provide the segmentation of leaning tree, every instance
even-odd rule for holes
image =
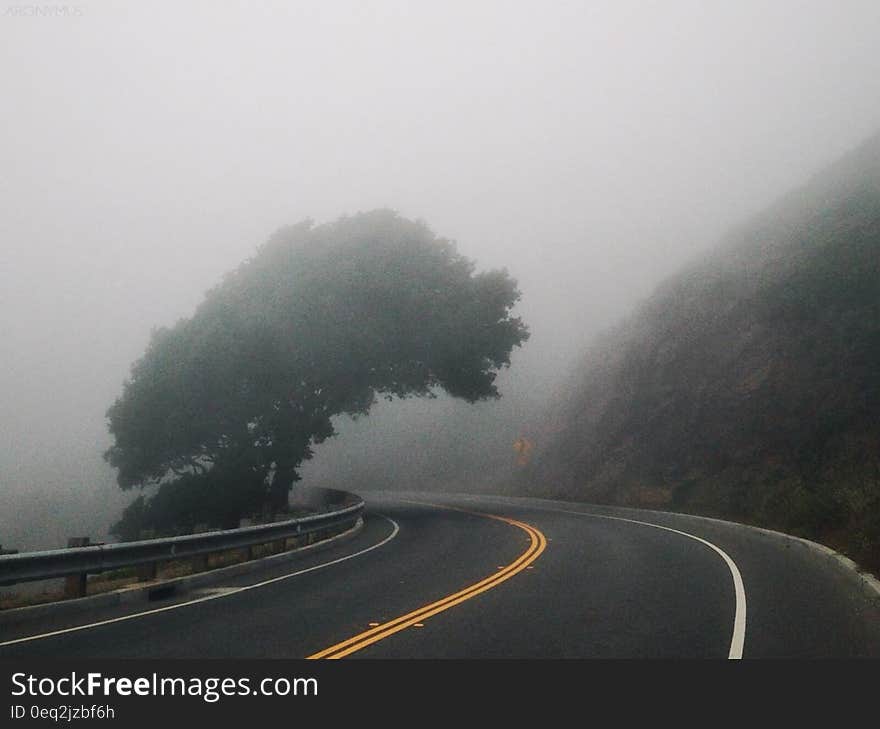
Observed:
[[[510,312],[520,296],[515,282],[502,270],[476,273],[473,262],[459,254],[452,242],[435,236],[423,223],[408,220],[383,209],[316,226],[309,221],[282,229],[210,292],[191,317],[154,332],[145,354],[133,366],[122,393],[107,413],[114,442],[104,456],[117,470],[121,488],[163,484],[152,505],[154,522],[232,521],[241,514],[268,505],[276,509],[285,507],[300,464],[312,456],[312,447],[334,434],[332,416],[366,414],[377,397],[432,396],[437,388],[470,402],[499,396],[494,382],[498,370],[510,364],[511,350],[528,339],[527,327]],[[129,511],[143,512],[146,506],[142,497]]]

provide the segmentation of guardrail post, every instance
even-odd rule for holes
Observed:
[[[141,539],[131,543],[114,543],[100,549],[92,549],[104,543],[94,543],[87,537],[71,538],[68,542],[69,549],[29,552],[12,557],[15,550],[0,550],[0,575],[4,584],[53,579],[64,580],[64,597],[75,598],[88,595],[88,574],[125,570],[124,574],[131,574],[131,568],[135,568],[139,581],[155,580],[160,565],[188,559],[197,559],[204,554],[219,554],[249,550],[252,557],[313,543],[317,537],[332,533],[349,521],[355,521],[365,507],[361,500],[333,511],[325,511],[267,524],[248,527],[251,521],[242,519],[240,529],[218,530],[207,535],[198,533],[206,526],[199,523],[194,534],[148,539],[154,535],[146,531],[141,534]]]
[[[136,567],[137,581],[142,582],[152,581],[157,577],[157,563],[153,562],[140,565]],[[144,529],[140,531],[139,538],[142,540],[149,540],[157,538],[155,529]]]
[[[207,571],[209,568],[209,554],[205,554],[197,555],[191,559],[191,563],[193,572],[198,572]],[[204,533],[210,531],[208,524],[204,523],[194,525],[193,530],[193,534]]]
[[[8,555],[17,554],[19,550],[11,549],[3,549],[1,544],[0,547],[0,556],[4,555]],[[0,587],[15,584],[14,582],[10,582],[0,581]]]
[[[87,572],[67,576],[65,579],[64,596],[69,599],[83,597],[87,595]],[[68,539],[67,547],[72,548],[89,546],[90,542],[90,537],[72,537]]]

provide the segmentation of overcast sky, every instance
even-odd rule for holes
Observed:
[[[731,226],[880,128],[880,4],[876,0],[592,2],[315,2],[306,3],[86,2],[0,5],[0,243],[3,263],[0,269],[0,542],[21,541],[22,518],[8,516],[40,500],[48,519],[59,500],[98,494],[103,504],[118,508],[100,455],[108,443],[103,415],[153,328],[190,313],[208,288],[281,225],[309,217],[320,221],[384,205],[425,221],[484,267],[506,266],[522,285],[522,313],[534,331],[511,385],[552,382],[588,338],[620,317],[664,277]]]

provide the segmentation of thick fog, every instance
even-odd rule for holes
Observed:
[[[412,485],[415,480],[449,489],[514,457],[512,445],[590,337],[623,315],[662,278],[714,242],[726,228],[757,210],[880,127],[880,5],[874,0],[691,2],[516,2],[105,3],[101,2],[0,7],[0,87],[2,91],[0,329],[0,544],[22,548],[59,545],[73,533],[100,537],[134,494],[120,492],[100,455],[109,444],[104,415],[154,328],[190,314],[206,291],[282,224],[386,207],[425,221],[484,268],[507,267],[523,291],[520,309],[533,334],[502,379],[503,401],[470,406],[446,400],[383,403],[365,421],[340,423],[340,436],[317,449],[316,458],[303,469],[304,482]]]

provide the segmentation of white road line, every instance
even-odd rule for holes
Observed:
[[[708,547],[717,553],[724,561],[728,567],[733,579],[735,594],[735,611],[733,629],[728,655],[728,659],[741,659],[743,655],[746,626],[746,598],[744,584],[738,567],[729,555],[716,545],[700,537],[683,531],[653,523],[626,518],[556,508],[542,505],[524,504],[525,508],[626,522],[658,529],[674,533],[696,541]],[[478,504],[486,505],[486,500],[491,502],[491,498],[485,500],[475,496],[475,499],[466,499]],[[437,506],[426,502],[406,499],[398,499],[424,505]],[[497,501],[493,503],[511,506],[503,501]]]
[[[724,560],[730,571],[733,579],[735,592],[735,611],[733,629],[728,656],[728,659],[741,659],[743,654],[746,626],[746,599],[744,585],[739,569],[731,557],[716,545],[698,536],[676,529],[648,522],[619,517],[540,506],[530,508],[537,508],[543,510],[631,523],[654,528],[674,533],[694,540],[712,549]]]
[[[119,622],[135,619],[225,597],[261,587],[310,572],[329,567],[365,554],[381,547],[396,537],[399,531],[399,524],[388,516],[378,515],[390,522],[393,528],[391,533],[384,539],[376,544],[352,554],[324,563],[239,588],[225,588],[224,592],[219,592],[195,599],[158,608],[77,626],[0,642],[0,647],[12,645],[79,631]]]

